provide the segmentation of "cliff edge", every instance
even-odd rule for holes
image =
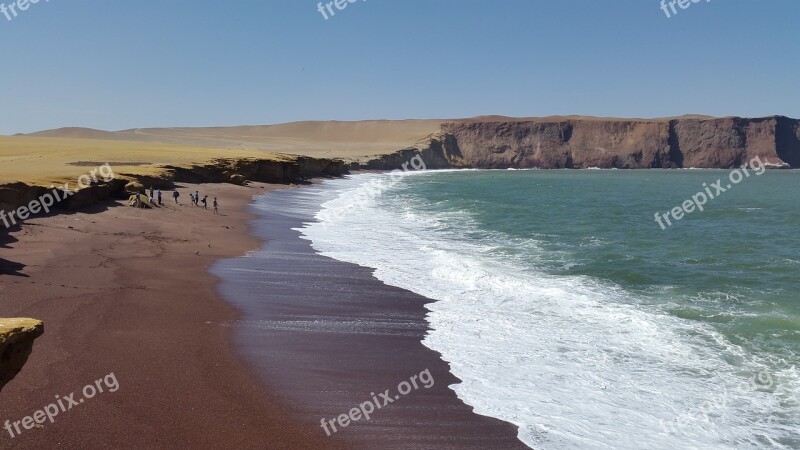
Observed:
[[[562,117],[519,119],[497,117],[455,121],[442,124],[440,132],[432,136],[423,144],[403,151],[415,150],[422,153],[438,167],[442,166],[496,169],[519,168],[563,169],[604,168],[636,169],[653,168],[712,168],[725,169],[738,167],[759,156],[768,168],[800,168],[800,121],[782,116],[756,118],[687,116],[676,118],[652,119],[617,119]],[[374,168],[393,165],[403,154],[399,152],[365,163],[366,168]]]
[[[34,340],[44,333],[44,326],[42,321],[31,319],[6,319],[0,318],[0,390],[20,372],[32,351]]]

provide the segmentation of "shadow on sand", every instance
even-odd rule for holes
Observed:
[[[77,213],[94,214],[100,213],[108,210],[114,207],[125,206],[122,202],[110,200],[104,202],[82,208],[78,210],[54,210],[47,214],[40,214],[35,217],[40,218],[58,216],[62,215],[67,216],[73,215]],[[0,249],[6,249],[15,247],[11,245],[20,241],[13,235],[21,230],[22,226],[18,223],[7,229],[1,222],[0,224]],[[9,275],[7,276],[28,277],[28,275],[22,272],[27,265],[17,262],[8,260],[0,257],[0,276]]]

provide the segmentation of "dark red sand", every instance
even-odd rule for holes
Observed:
[[[38,449],[61,448],[89,449],[102,448],[324,448],[332,444],[313,428],[298,423],[272,392],[268,391],[231,349],[227,324],[235,320],[239,314],[215,293],[216,278],[208,275],[207,267],[218,258],[240,255],[260,244],[247,234],[245,205],[264,188],[221,185],[191,186],[220,199],[223,216],[189,206],[147,211],[115,205],[95,211],[33,220],[4,241],[0,256],[5,262],[0,273],[0,317],[34,317],[45,321],[45,334],[35,342],[34,351],[22,372],[0,392],[0,426],[7,420],[16,421],[53,402],[55,394],[63,397],[112,372],[120,384],[116,393],[105,392],[57,416],[54,423],[26,431],[13,439],[0,427],[0,448]],[[182,197],[188,203],[187,190]]]

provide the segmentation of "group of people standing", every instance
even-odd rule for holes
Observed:
[[[199,207],[201,202],[204,210],[208,210],[208,195],[204,195],[202,199],[200,198],[199,191],[195,191],[195,193],[190,193],[191,202],[195,207]],[[214,196],[212,206],[213,204],[213,213],[218,215],[218,202],[216,197]],[[178,203],[178,198],[179,194],[177,190],[173,194],[176,204]]]
[[[208,195],[204,195],[202,199],[200,198],[199,191],[195,191],[195,193],[190,193],[191,203],[196,207],[200,207],[201,202],[204,210],[208,210]],[[157,199],[157,206],[163,206],[162,197],[162,191],[151,186],[149,190],[149,201],[155,204]],[[214,197],[212,205],[214,214],[218,214],[218,202],[216,197]],[[179,204],[180,193],[176,189],[173,193],[175,204]]]

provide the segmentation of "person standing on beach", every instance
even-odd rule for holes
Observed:
[[[173,193],[173,197],[176,205],[178,204],[178,198],[180,194],[179,193],[176,189]]]
[[[213,202],[213,212],[214,214],[218,214],[218,202],[216,197],[214,197]]]
[[[199,200],[200,202],[199,195],[199,191],[196,191],[194,199],[195,205],[197,207],[199,207]]]
[[[149,191],[149,196],[151,203],[154,197],[154,188],[151,184],[151,187]]]
[[[207,200],[208,196],[206,194],[202,200],[204,210],[207,210]]]
[[[158,205],[161,206],[163,205],[162,200],[162,192],[160,188],[157,191]]]

